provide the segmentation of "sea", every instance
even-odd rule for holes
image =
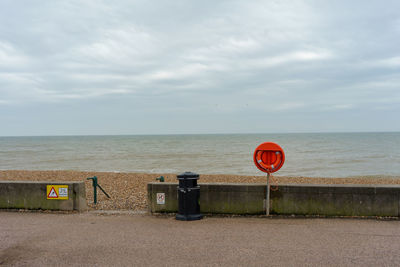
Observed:
[[[279,176],[340,177],[385,176],[400,177],[400,132],[384,132],[380,133],[295,133],[273,134],[221,134],[165,135],[130,135],[108,136],[46,136],[24,137],[0,137],[0,170],[68,170],[91,171],[122,172],[167,173],[177,174],[187,171],[206,174],[265,175],[255,167],[253,160],[253,154],[256,147],[263,142],[274,142],[280,145],[284,150],[286,159],[282,168],[274,174]]]

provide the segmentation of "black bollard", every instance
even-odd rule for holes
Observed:
[[[197,185],[197,180],[199,179],[199,175],[195,173],[190,172],[186,172],[176,176],[179,181],[178,192],[178,205],[179,203],[178,213],[176,216],[177,220],[191,221],[192,220],[199,220],[203,218],[203,216],[200,212],[200,206],[199,202],[200,194],[200,186]]]

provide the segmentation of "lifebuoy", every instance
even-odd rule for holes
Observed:
[[[258,146],[255,151],[253,156],[254,162],[257,168],[264,172],[270,173],[278,171],[283,165],[285,160],[285,156],[282,148],[278,145],[269,141]]]
[[[282,156],[280,151],[272,152],[274,151],[261,151],[261,150],[257,152],[256,159],[258,163],[261,167],[269,172],[273,172],[274,170],[279,168],[282,163]],[[263,158],[267,158],[268,159],[263,159]]]

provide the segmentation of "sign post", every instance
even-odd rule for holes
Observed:
[[[270,173],[278,171],[283,165],[285,160],[285,155],[283,150],[278,144],[271,142],[266,142],[259,145],[255,150],[253,155],[253,159],[255,164],[258,169],[262,171],[267,173],[267,187],[266,196],[267,194],[266,201],[266,215],[269,216],[270,210]]]

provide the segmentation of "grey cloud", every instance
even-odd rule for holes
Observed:
[[[309,1],[246,2],[240,1],[176,2],[121,1],[114,3],[103,1],[1,1],[0,6],[0,106],[4,114],[26,107],[41,106],[44,110],[39,116],[49,116],[55,104],[66,108],[73,105],[77,110],[69,113],[78,119],[85,110],[78,104],[99,103],[103,105],[89,105],[103,117],[106,110],[128,120],[130,115],[149,133],[155,130],[146,120],[164,124],[163,120],[169,120],[165,131],[173,133],[175,122],[189,122],[193,116],[201,122],[197,128],[213,132],[271,131],[268,127],[260,128],[260,113],[265,118],[278,115],[285,119],[277,123],[276,131],[341,130],[348,126],[350,130],[368,130],[365,122],[373,109],[386,118],[381,128],[399,130],[399,121],[395,115],[400,103],[399,83],[400,79],[400,21],[398,13],[400,6],[396,1],[382,3],[378,1],[360,2],[337,1],[331,2]],[[79,123],[70,121],[65,117],[66,123],[74,124],[75,133],[86,133],[87,129]],[[138,132],[135,128],[126,128],[120,123],[121,133]],[[330,118],[332,125],[327,126],[323,114]],[[351,113],[358,114],[359,118],[351,122]],[[93,114],[90,120],[101,121]],[[225,131],[221,125],[221,120],[226,122]],[[10,134],[20,132],[16,127]],[[143,118],[133,116],[142,113]],[[0,114],[0,122],[6,119]],[[238,120],[228,119],[230,115]],[[346,113],[349,119],[343,119]]]

